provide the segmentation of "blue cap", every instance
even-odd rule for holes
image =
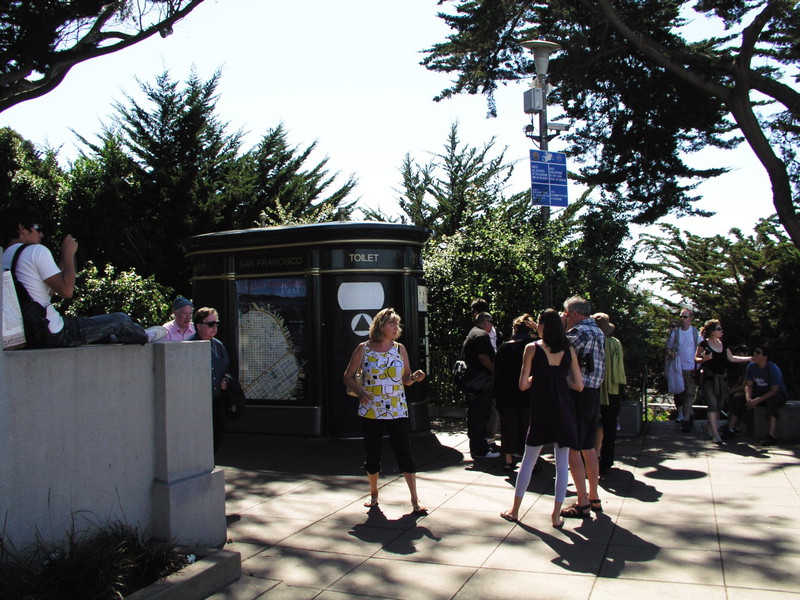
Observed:
[[[172,309],[173,311],[177,310],[186,306],[193,306],[192,302],[186,298],[182,296],[178,296],[173,302]]]

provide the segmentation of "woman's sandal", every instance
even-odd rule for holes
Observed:
[[[514,517],[510,511],[504,511],[504,512],[500,514],[501,518],[502,518],[507,521],[511,522],[516,523],[518,522],[518,518]]]
[[[601,513],[603,512],[602,501],[599,499],[590,499],[589,501],[591,506],[591,510],[597,513]]]
[[[591,515],[591,504],[581,506],[576,503],[567,508],[560,511],[561,517],[572,518],[589,518]]]
[[[514,463],[512,462],[504,462],[502,466],[502,470],[505,471],[509,472],[514,470]]]

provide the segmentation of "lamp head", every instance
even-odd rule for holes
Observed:
[[[543,40],[528,40],[520,43],[521,46],[532,51],[534,55],[534,60],[536,71],[538,77],[543,77],[547,75],[549,59],[550,54],[555,51],[561,49],[560,45],[556,43]]]

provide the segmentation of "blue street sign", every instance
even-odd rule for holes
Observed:
[[[566,153],[530,150],[531,178],[531,190],[532,204],[555,207],[568,207]]]

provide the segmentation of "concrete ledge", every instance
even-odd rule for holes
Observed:
[[[796,400],[789,400],[786,404],[781,407],[776,429],[776,434],[775,436],[778,441],[793,441],[800,440],[800,401]],[[757,406],[755,409],[747,411],[746,416],[748,433],[755,439],[761,439],[767,435],[768,429],[768,422],[766,413],[766,409],[762,406]]]
[[[127,596],[125,600],[201,600],[211,595],[239,579],[241,575],[241,553],[225,550],[218,550],[162,580]]]

